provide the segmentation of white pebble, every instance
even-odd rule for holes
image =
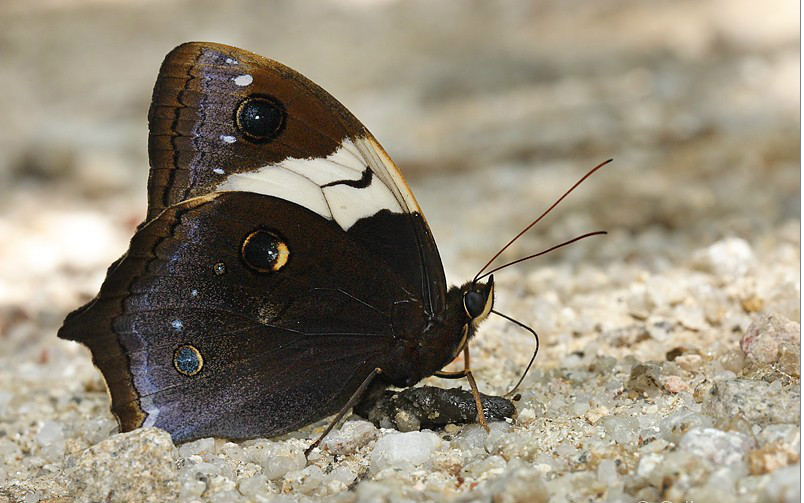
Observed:
[[[641,478],[646,478],[662,463],[664,458],[661,454],[653,453],[649,453],[642,456],[637,467],[637,473]]]
[[[263,465],[263,472],[269,480],[275,480],[284,477],[289,472],[299,468],[295,460],[289,456],[283,455],[272,456],[267,459]]]
[[[267,477],[261,473],[253,476],[245,478],[239,480],[238,485],[238,491],[245,496],[253,498],[261,493],[266,492],[267,488]]]
[[[204,481],[193,478],[188,478],[187,480],[183,480],[182,484],[180,488],[179,499],[185,501],[200,497],[206,489],[207,485]]]
[[[721,277],[729,279],[746,274],[752,267],[755,262],[754,254],[748,242],[739,238],[728,238],[717,242],[706,248],[696,251],[693,256],[693,263],[701,269]]]
[[[214,448],[215,442],[214,438],[203,438],[201,439],[186,443],[179,446],[178,451],[180,457],[187,458],[193,455],[203,454],[205,453],[212,452]]]
[[[329,476],[332,480],[336,480],[342,483],[346,486],[348,486],[357,478],[357,474],[352,470],[344,466],[339,466],[332,470]]]
[[[597,468],[597,477],[600,482],[608,486],[612,486],[616,484],[618,479],[617,467],[615,461],[610,459],[607,459],[600,462]]]
[[[377,472],[386,468],[410,468],[421,465],[429,460],[433,452],[440,443],[440,437],[431,431],[422,431],[420,432],[391,433],[378,440],[370,456],[372,471]]]
[[[337,431],[333,432],[326,437],[322,443],[323,447],[333,454],[341,455],[353,453],[377,437],[378,431],[376,427],[371,423],[366,421],[348,421]]]
[[[680,448],[708,460],[717,465],[726,465],[740,461],[747,452],[752,449],[755,443],[753,439],[745,434],[733,431],[727,432],[712,428],[694,428],[681,437]]]
[[[43,446],[48,446],[54,444],[63,444],[64,440],[64,435],[61,423],[59,423],[52,421],[45,421],[40,427],[36,437],[39,444]]]
[[[297,490],[304,494],[311,494],[322,485],[324,478],[324,474],[320,467],[311,464],[299,472],[292,482],[292,486]]]

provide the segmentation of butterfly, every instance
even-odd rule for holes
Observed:
[[[123,432],[152,425],[168,431],[176,443],[211,436],[239,439],[277,436],[352,407],[367,390],[411,386],[428,376],[468,377],[480,412],[481,406],[470,368],[450,374],[441,370],[463,351],[468,358],[468,343],[494,307],[494,276],[480,274],[462,285],[448,288],[438,249],[423,213],[399,169],[369,131],[335,98],[296,71],[258,55],[226,45],[194,42],[180,45],[166,56],[156,81],[149,116],[149,173],[147,217],[137,230],[125,255],[111,265],[97,297],[67,316],[58,336],[88,346],[109,390],[112,410]]]

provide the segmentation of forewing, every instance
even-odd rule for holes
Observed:
[[[300,74],[276,62],[230,46],[208,43],[188,43],[175,48],[165,59],[156,82],[150,114],[149,152],[151,164],[148,219],[155,218],[162,210],[186,199],[219,191],[245,191],[274,196],[302,205],[347,231],[358,228],[351,234],[378,260],[395,269],[407,288],[422,298],[428,312],[437,316],[444,308],[446,283],[440,258],[431,233],[417,203],[401,173],[373,136],[347,109],[324,90]],[[243,110],[274,117],[267,134],[255,138],[249,121]],[[267,108],[249,107],[254,103],[268,104]]]

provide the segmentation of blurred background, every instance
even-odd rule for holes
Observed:
[[[146,208],[148,109],[153,84],[164,55],[181,42],[204,39],[238,46],[294,67],[338,98],[373,132],[405,174],[432,227],[450,283],[465,282],[501,246],[598,162],[615,158],[502,257],[511,260],[590,231],[604,229],[610,233],[496,274],[498,308],[539,330],[544,346],[522,391],[541,408],[528,409],[531,419],[545,414],[553,429],[522,426],[555,469],[549,488],[557,500],[569,500],[562,481],[578,480],[574,498],[583,502],[604,497],[576,476],[574,436],[584,431],[591,443],[602,437],[582,416],[593,396],[611,406],[632,401],[619,396],[635,360],[659,362],[668,373],[664,406],[649,413],[622,405],[610,425],[651,423],[698,405],[716,379],[730,379],[752,368],[738,342],[759,313],[772,313],[779,320],[800,320],[800,3],[788,0],[313,0],[0,0],[0,489],[0,500],[38,501],[84,489],[85,481],[64,485],[77,454],[116,431],[103,384],[84,347],[55,338],[64,316],[96,295],[108,265],[123,253]],[[520,374],[532,352],[532,339],[497,317],[488,321],[473,343],[473,367],[482,391],[501,393]],[[652,461],[671,475],[652,477],[659,482],[608,493],[611,500],[735,500],[719,471],[710,480],[717,493],[665,493],[669,479],[702,480],[697,469]],[[767,477],[747,488],[799,488],[800,468],[791,466],[786,484]],[[734,401],[785,412],[795,396],[771,407],[762,392]],[[801,366],[794,350],[781,377],[797,386]],[[602,355],[609,359],[597,380],[586,369]],[[795,350],[800,347],[800,325],[786,321]],[[129,484],[111,472],[87,482]],[[793,447],[783,464],[798,461],[801,448]],[[791,446],[800,444],[798,425],[791,425]],[[621,472],[637,466],[631,451]],[[672,360],[686,356],[684,372]]]
[[[662,270],[723,237],[740,236],[757,250],[786,241],[796,249],[800,243],[799,4],[790,1],[712,0],[663,1],[489,0],[280,0],[3,0],[0,4],[0,355],[19,378],[52,357],[55,333],[65,314],[95,295],[108,265],[125,251],[130,236],[145,214],[147,114],[153,83],[164,54],[183,41],[206,40],[240,46],[293,67],[327,89],[368,126],[406,174],[434,232],[451,283],[470,277],[495,250],[596,163],[612,157],[616,159],[505,255],[512,259],[587,231],[605,229],[611,233],[510,272],[521,276],[556,261],[569,267],[641,262],[647,270]]]

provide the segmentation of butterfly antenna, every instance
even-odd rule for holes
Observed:
[[[535,338],[536,346],[532,356],[524,372],[514,387],[509,392],[504,395],[504,397],[508,397],[513,396],[517,389],[521,385],[534,362],[540,346],[538,334],[533,329],[522,323],[510,317],[495,310],[490,311],[503,318],[532,333]]]
[[[540,252],[512,261],[497,267],[487,272],[480,276],[475,278],[475,281],[482,279],[502,269],[531,259],[543,255],[560,248],[573,243],[592,236],[608,234],[606,231],[596,231],[581,235]]]
[[[599,169],[613,161],[613,159],[609,159],[597,165],[588,172],[580,179],[545,211],[515,236],[492,257],[481,269],[476,275],[472,281],[476,283],[483,273],[502,253],[550,212],[579,185]]]

